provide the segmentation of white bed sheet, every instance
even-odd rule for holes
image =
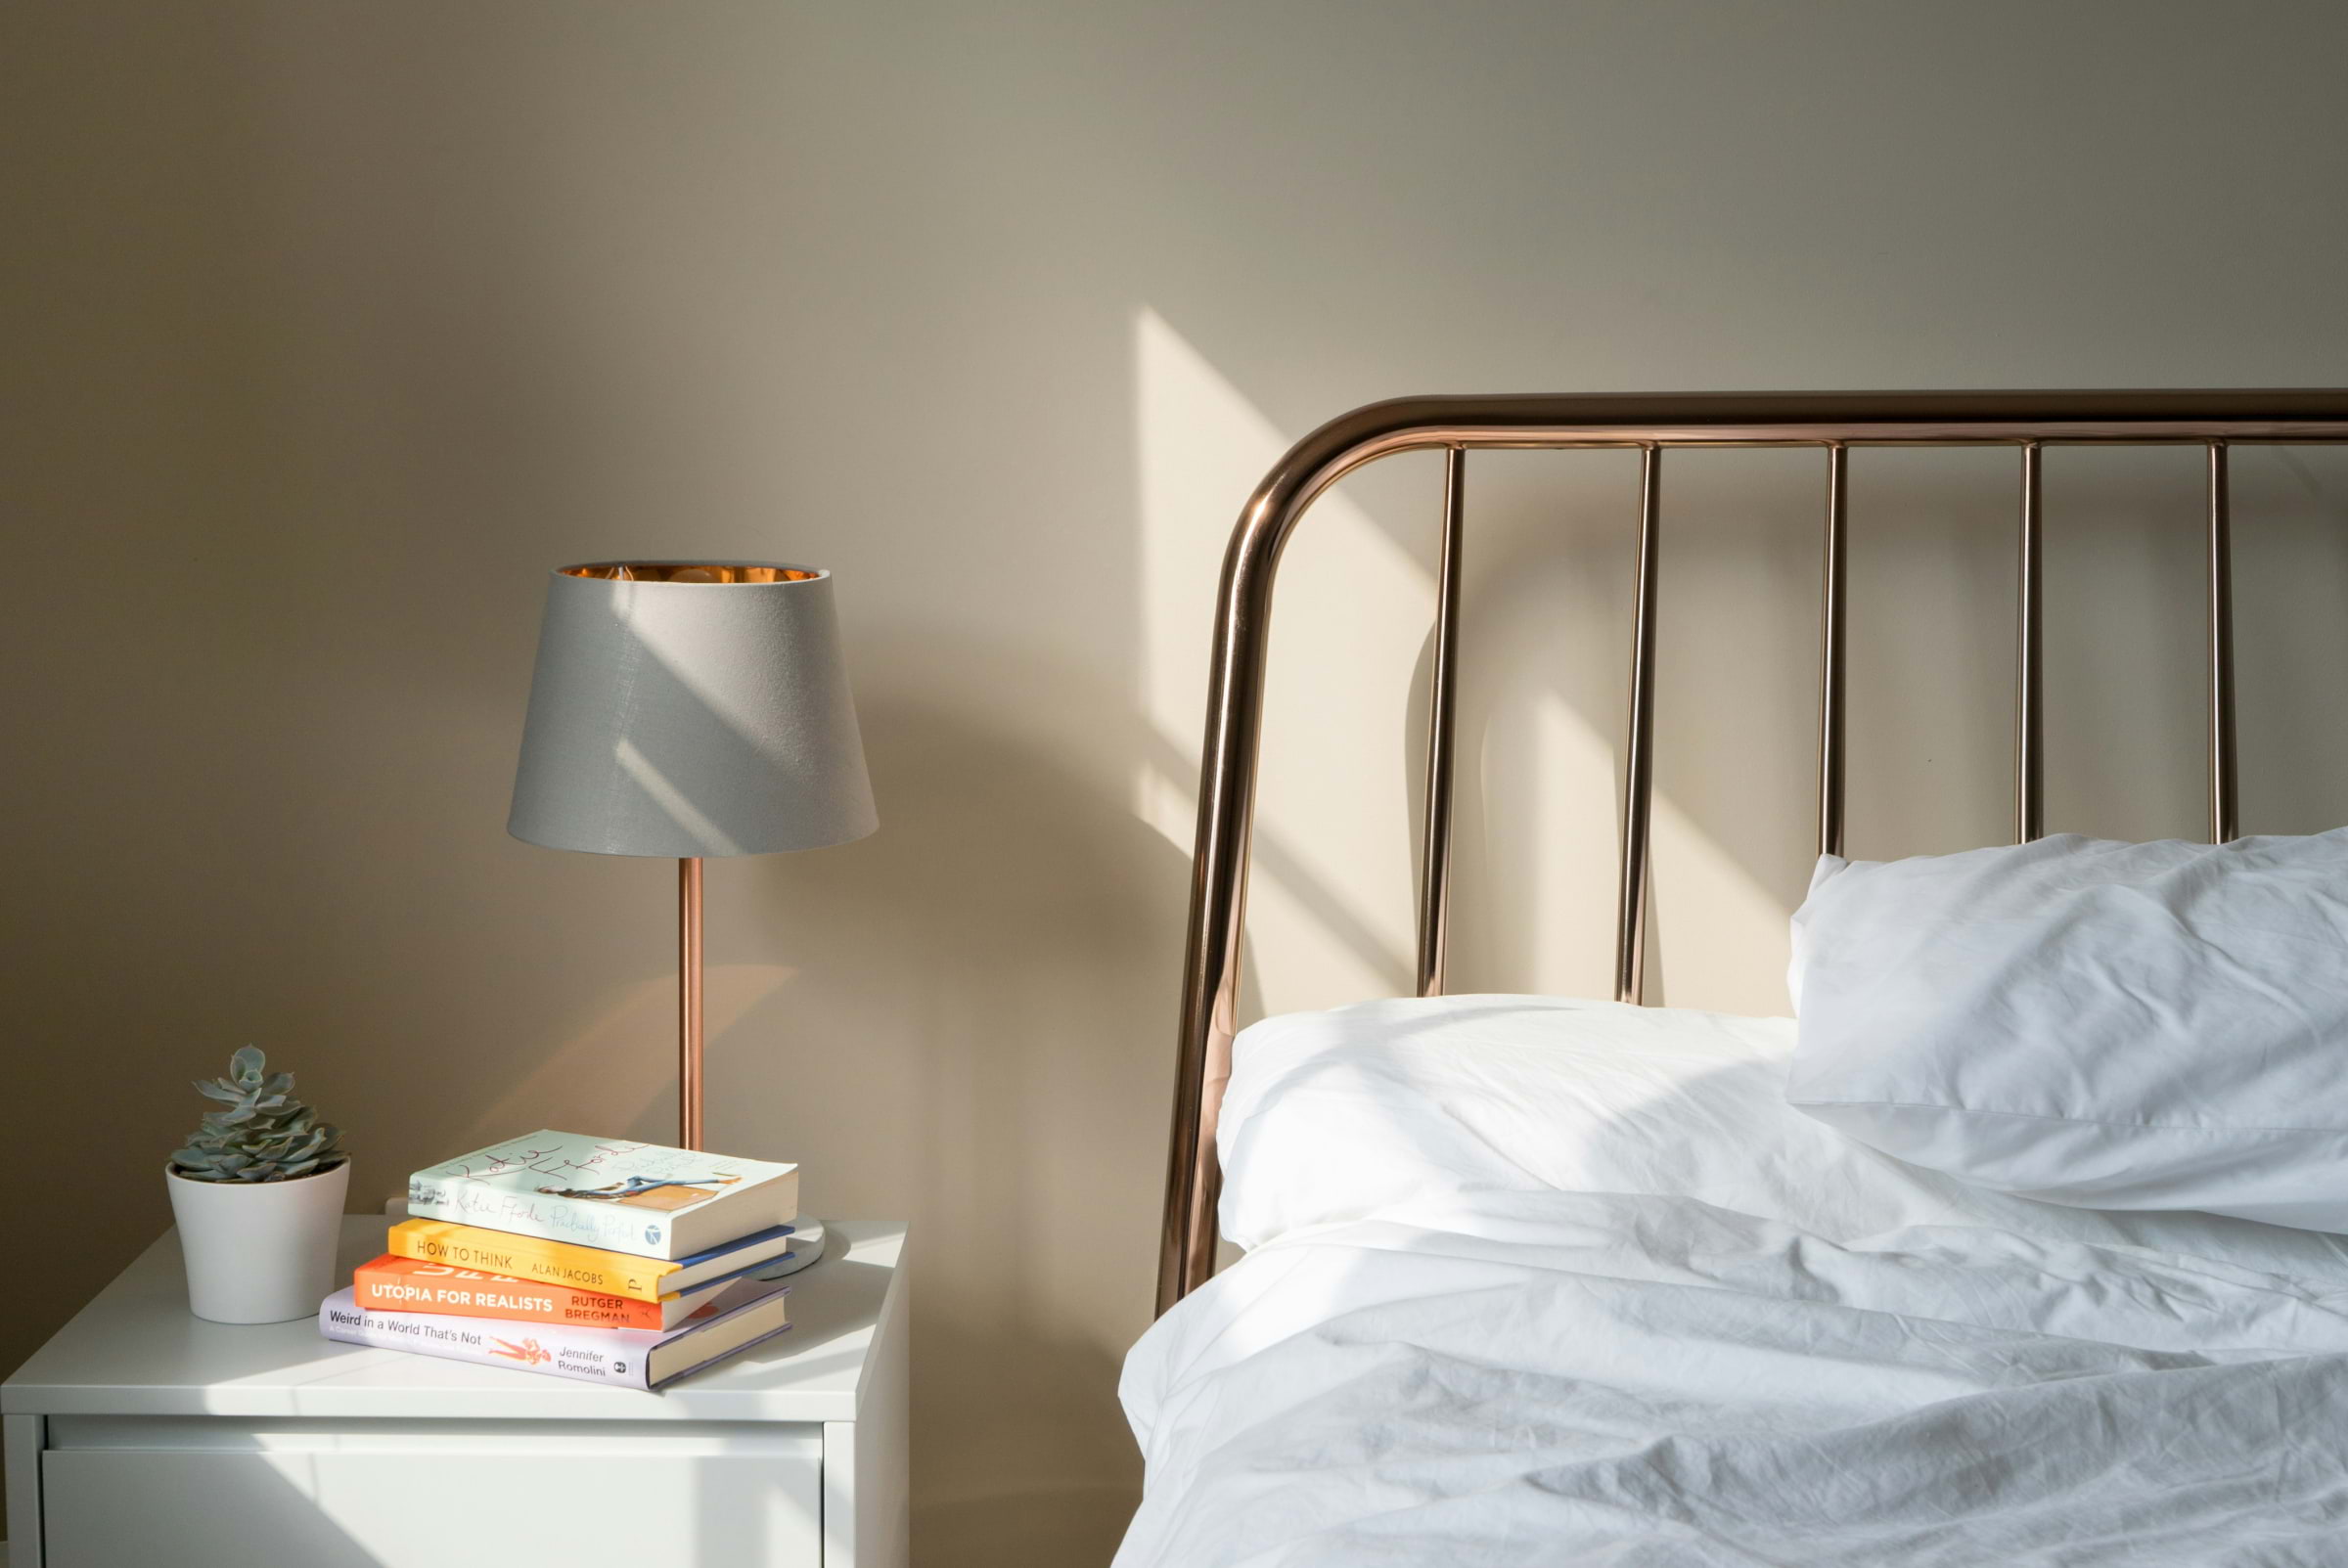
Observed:
[[[1272,1019],[1242,1037],[1223,1128],[1226,1232],[1254,1249],[1149,1330],[1128,1358],[1121,1395],[1150,1465],[1145,1499],[1117,1559],[1119,1568],[1385,1563],[1669,1565],[2348,1564],[2348,1252],[2336,1237],[2199,1215],[2097,1213],[1976,1190],[1852,1143],[1783,1104],[1790,1023],[1538,998],[1454,997]]]

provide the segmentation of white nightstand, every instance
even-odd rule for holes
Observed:
[[[517,1562],[562,1562],[568,1568],[902,1568],[907,1556],[907,1294],[899,1267],[907,1228],[893,1222],[834,1223],[827,1259],[793,1277],[790,1332],[655,1395],[328,1342],[309,1321],[255,1326],[213,1325],[188,1314],[176,1234],[157,1242],[1,1387],[12,1568],[510,1568]],[[382,1251],[382,1217],[345,1220],[343,1270]]]

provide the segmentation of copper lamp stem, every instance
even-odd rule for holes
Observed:
[[[702,1148],[703,1073],[702,933],[702,860],[696,857],[679,859],[679,915],[680,936],[679,982],[680,1054],[679,1094],[679,1146],[690,1150]]]

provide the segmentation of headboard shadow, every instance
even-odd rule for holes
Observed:
[[[2236,818],[2229,445],[2348,442],[2348,390],[2301,390],[1527,395],[1404,398],[1367,405],[1330,422],[1291,447],[1248,499],[1228,548],[1220,580],[1202,762],[1157,1300],[1161,1314],[1213,1273],[1219,1178],[1214,1137],[1234,1033],[1273,588],[1283,549],[1312,501],[1351,470],[1402,451],[1446,452],[1417,935],[1419,994],[1444,990],[1466,454],[1475,448],[1635,448],[1643,457],[1616,926],[1615,988],[1619,1001],[1641,1002],[1649,867],[1659,502],[1663,453],[1681,447],[1807,446],[1826,452],[1818,760],[1818,844],[1823,853],[1843,847],[1847,478],[1850,450],[1870,446],[2010,445],[2019,449],[2017,678],[2014,755],[2015,839],[2039,836],[2043,820],[2041,452],[2050,445],[2182,444],[2207,448],[2209,833],[2214,842],[2236,836]]]

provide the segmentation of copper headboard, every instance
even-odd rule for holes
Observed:
[[[1308,506],[1342,474],[1377,459],[1415,449],[1446,451],[1418,929],[1418,993],[1444,989],[1466,451],[1475,448],[1639,448],[1643,463],[1616,929],[1616,997],[1642,1001],[1651,791],[1659,485],[1662,452],[1675,447],[1817,446],[1827,451],[1817,829],[1821,852],[1840,852],[1843,834],[1846,485],[1849,449],[1874,445],[2015,445],[2020,451],[2018,666],[2015,730],[2015,836],[2022,841],[2042,832],[2041,449],[2055,444],[2197,444],[2207,447],[2209,809],[2212,841],[2234,837],[2237,829],[2228,444],[2348,443],[2348,390],[1549,395],[1405,398],[1368,405],[1330,422],[1291,448],[1249,497],[1228,548],[1220,582],[1201,772],[1176,1091],[1159,1269],[1158,1311],[1169,1308],[1213,1272],[1219,1173],[1214,1139],[1234,1033],[1272,594],[1281,552]]]

